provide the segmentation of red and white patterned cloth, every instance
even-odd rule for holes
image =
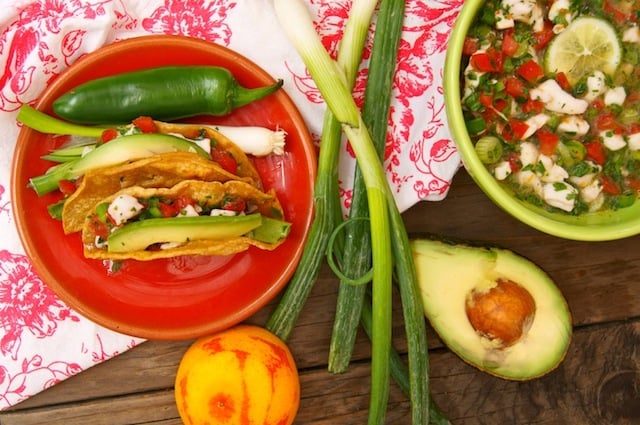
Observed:
[[[51,79],[63,72],[80,57],[116,40],[152,34],[177,34],[195,37],[224,45],[248,57],[272,74],[285,79],[285,88],[301,111],[314,138],[319,139],[325,105],[298,56],[281,31],[269,0],[38,0],[5,0],[0,11],[0,214],[0,410],[5,409],[81,371],[131,348],[144,341],[102,328],[76,313],[57,298],[36,275],[21,246],[13,220],[10,193],[10,169],[18,129],[15,118],[20,105],[35,101]],[[407,13],[399,58],[386,152],[386,171],[401,211],[422,200],[439,201],[445,197],[460,161],[447,129],[442,87],[443,64],[447,39],[464,0],[407,0]],[[341,37],[351,0],[308,0],[325,47],[334,53]],[[349,151],[344,149],[341,176],[344,206],[348,208],[353,161]],[[355,93],[356,98],[362,98],[365,76],[361,73]]]

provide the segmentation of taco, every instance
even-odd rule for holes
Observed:
[[[271,251],[284,242],[290,230],[290,224],[284,220],[284,212],[273,190],[264,192],[245,182],[234,180],[223,182],[208,182],[197,180],[185,180],[170,188],[146,188],[135,186],[123,189],[94,205],[83,226],[82,238],[86,258],[118,260],[131,259],[144,261],[183,255],[229,255],[244,251],[251,246]]]
[[[185,152],[172,152],[155,155],[142,159],[89,171],[84,175],[75,191],[65,200],[61,218],[65,234],[73,233],[81,230],[86,217],[96,203],[124,188],[135,186],[150,188],[167,188],[185,180],[220,181],[238,180],[255,185],[255,181],[247,177],[242,178],[228,172],[213,162],[202,157],[195,153]]]
[[[163,134],[176,135],[192,140],[210,139],[210,152],[212,161],[216,162],[224,169],[239,177],[246,177],[251,179],[257,187],[262,188],[261,178],[252,162],[244,151],[231,140],[210,126],[206,126],[195,124],[171,123],[159,121],[154,121],[156,131]]]
[[[234,143],[217,131],[197,125],[185,124],[174,124],[154,121],[156,132],[175,135],[192,140],[210,139],[212,160],[209,160],[193,152],[174,152],[160,153],[140,159],[136,159],[87,171],[78,181],[76,190],[64,201],[61,217],[65,234],[80,231],[86,216],[95,203],[121,189],[132,186],[137,186],[153,188],[170,187],[183,180],[223,181],[236,180],[245,181],[262,190],[262,182],[260,176],[247,155]]]

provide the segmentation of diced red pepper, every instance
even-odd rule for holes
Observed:
[[[621,190],[618,184],[613,180],[609,177],[605,175],[601,175],[599,179],[599,180],[603,187],[603,191],[606,193],[613,195],[617,195],[621,193]]]
[[[110,129],[105,129],[102,133],[100,137],[100,141],[104,143],[112,140],[118,137],[118,133],[116,129],[114,128],[108,128]]]
[[[500,121],[500,119],[497,113],[495,108],[487,108],[482,112],[482,116],[486,124],[487,123],[496,123]]]
[[[157,129],[153,119],[147,116],[143,116],[133,119],[132,124],[139,128],[143,133],[156,133]]]
[[[629,93],[626,98],[626,102],[630,103],[634,103],[635,102],[640,101],[640,91],[636,90]]]
[[[158,202],[158,207],[162,215],[162,217],[175,217],[178,213],[179,211],[173,206],[175,205],[164,203],[165,202],[160,202],[159,204]]]
[[[560,72],[558,73],[557,73],[555,78],[557,82],[564,91],[570,92],[572,88],[567,76],[564,72]]]
[[[59,190],[66,196],[70,195],[76,191],[77,187],[76,183],[70,180],[60,180],[58,183]]]
[[[515,141],[515,137],[513,133],[513,131],[510,126],[499,121],[496,125],[496,133],[500,135],[505,142],[510,144],[514,142]]]
[[[243,212],[246,208],[246,203],[244,199],[237,197],[239,198],[231,199],[225,199],[224,203],[222,207],[225,210],[233,211],[238,212]]]
[[[599,141],[593,141],[583,143],[586,150],[586,155],[595,162],[600,165],[604,165],[606,161],[606,153],[603,144]]]
[[[640,192],[640,178],[627,177],[626,182],[628,186],[632,189],[637,192]]]
[[[598,131],[611,130],[617,129],[618,125],[614,114],[610,112],[603,112],[597,116],[595,120],[595,125]]]
[[[510,57],[514,56],[518,52],[519,45],[515,38],[514,39],[513,30],[506,30],[503,36],[502,45],[501,49],[503,54]]]
[[[109,228],[106,223],[102,222],[98,217],[98,216],[94,214],[90,217],[89,222],[89,226],[92,230],[95,235],[101,238],[106,240],[106,239],[109,234]]]
[[[540,31],[533,34],[534,38],[536,41],[534,46],[536,50],[540,50],[545,48],[550,41],[552,40],[555,35],[553,31],[553,25],[549,20],[545,20],[543,29]]]
[[[526,91],[524,83],[518,78],[513,76],[510,76],[505,79],[505,91],[512,97],[516,99],[521,99],[526,98]]]
[[[520,171],[521,167],[521,163],[520,159],[519,154],[513,151],[511,151],[507,156],[507,160],[509,163],[512,172],[516,172]]]
[[[509,126],[512,132],[514,137],[518,139],[522,139],[529,128],[528,124],[520,120],[514,119],[510,119],[509,122]]]
[[[211,151],[211,156],[213,161],[217,162],[223,169],[233,174],[236,174],[238,166],[237,162],[231,155],[231,154],[226,151],[213,148]]]
[[[602,97],[598,97],[591,102],[590,107],[600,110],[604,109],[606,106]]]
[[[470,63],[474,70],[481,72],[502,72],[503,68],[504,59],[502,53],[493,48],[489,48],[483,52],[478,52],[472,55],[470,59]]]
[[[544,109],[544,104],[542,101],[530,99],[526,99],[528,100],[522,104],[522,109],[524,113],[534,113],[538,114],[542,112]]]
[[[560,139],[558,135],[549,130],[545,128],[537,130],[536,135],[538,139],[540,153],[550,157],[555,151]]]
[[[534,83],[544,76],[544,71],[542,67],[533,59],[529,59],[517,68],[516,72],[523,78],[530,83]]]
[[[186,208],[187,206],[196,204],[195,203],[195,201],[191,198],[187,196],[179,196],[173,201],[173,205],[176,210],[180,211]]]
[[[603,8],[605,12],[611,16],[617,23],[623,23],[629,19],[631,14],[626,13],[622,10],[618,8],[616,2],[610,0],[604,2]]]
[[[479,95],[479,102],[484,106],[488,108],[493,107],[493,95],[488,93],[482,93],[482,91]]]
[[[163,217],[174,217],[176,216],[189,205],[194,205],[195,201],[191,198],[187,196],[180,196],[170,203],[162,202],[158,203],[158,207]]]
[[[494,101],[494,108],[499,111],[502,111],[508,106],[509,102],[505,99],[498,99]]]
[[[470,37],[466,37],[464,41],[462,53],[464,54],[462,55],[470,56],[477,52],[479,48],[479,40],[475,38]]]

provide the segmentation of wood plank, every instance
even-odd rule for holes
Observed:
[[[621,241],[598,243],[572,242],[542,234],[517,222],[496,207],[480,191],[465,173],[458,173],[453,188],[446,201],[418,204],[403,215],[409,231],[416,232],[424,228],[441,235],[493,243],[523,254],[542,266],[556,281],[568,299],[576,327],[640,317],[640,252],[637,248],[640,237],[629,238]],[[75,403],[103,397],[114,397],[159,391],[172,386],[178,362],[191,341],[155,341],[146,343],[103,364],[94,367],[18,405],[16,409],[30,409],[39,406]],[[325,370],[336,296],[337,284],[331,272],[324,266],[289,342],[301,370]],[[397,296],[394,305],[394,333],[396,346],[404,352],[404,341],[400,309]],[[360,333],[354,352],[354,361],[368,359],[370,346],[366,338]],[[275,301],[249,320],[253,323],[264,324],[274,306]],[[443,346],[431,331],[429,341],[431,349]]]
[[[567,358],[558,369],[541,378],[526,382],[512,382],[489,376],[467,365],[447,350],[437,350],[431,354],[431,382],[433,396],[455,425],[523,423],[545,425],[559,424],[574,425],[632,425],[640,421],[640,366],[636,348],[640,342],[640,319],[632,321],[587,327],[577,330]],[[174,403],[172,389],[169,387],[155,391],[38,408],[15,409],[0,415],[2,425],[32,425],[45,423],[49,425],[120,424],[180,424]],[[369,364],[365,362],[354,363],[346,374],[332,376],[322,369],[310,369],[301,372],[302,398],[296,424],[325,425],[366,423],[369,392]],[[406,398],[394,384],[392,387],[386,424],[409,423],[409,405]],[[149,345],[165,344],[150,341]]]
[[[178,364],[184,352],[194,340],[184,341],[148,341],[106,362],[94,366],[19,404],[16,408],[31,408],[45,405],[71,403],[85,401],[93,398],[108,397],[154,391],[172,386]],[[301,370],[315,368],[326,369],[328,351],[337,286],[336,282],[329,278],[329,271],[325,270],[310,297],[308,308],[304,310],[288,342],[296,359],[296,363]],[[405,346],[400,309],[396,306],[394,330],[396,347],[403,352]],[[369,358],[370,345],[364,334],[360,332],[354,354],[354,360]],[[271,304],[247,322],[263,326],[274,306]],[[433,347],[441,346],[440,342],[433,336]]]

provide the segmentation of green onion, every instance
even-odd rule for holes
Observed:
[[[337,224],[341,219],[341,209],[339,201],[338,180],[338,164],[342,131],[341,124],[329,108],[324,117],[321,145],[318,161],[318,169],[314,192],[314,210],[315,217],[310,229],[308,238],[300,262],[277,307],[268,320],[266,326],[270,331],[286,341],[296,322],[317,277],[326,251],[329,238]],[[373,15],[376,2],[368,0],[357,0],[352,5],[353,15],[359,19],[349,19],[345,27],[344,38],[345,42],[341,43],[338,55],[338,69],[343,69],[346,85],[353,86],[365,41],[369,23]]]
[[[52,192],[58,189],[60,180],[65,180],[70,178],[69,173],[78,162],[80,160],[77,159],[61,163],[52,167],[44,174],[31,178],[29,183],[29,187],[33,188],[39,196]]]
[[[64,205],[66,199],[62,199],[59,201],[54,203],[47,206],[47,210],[51,218],[58,220],[62,220],[62,212]]]
[[[625,124],[629,125],[637,122],[640,121],[640,112],[638,109],[634,109],[630,107],[623,109],[622,112],[621,111],[619,118],[622,123]]]
[[[23,124],[35,130],[45,134],[67,135],[84,136],[93,137],[97,138],[101,136],[104,129],[102,128],[72,124],[41,112],[26,104],[23,104],[20,109],[17,116],[17,120]]]
[[[578,140],[569,140],[558,143],[557,148],[560,158],[561,162],[564,167],[571,167],[585,158],[586,154],[586,149],[583,144],[583,143]]]
[[[399,41],[401,37],[404,14],[404,0],[391,0],[380,3],[370,60],[362,114],[365,125],[369,128],[378,156],[382,158],[384,152],[387,130],[393,78],[396,67]],[[337,305],[330,347],[328,368],[331,373],[343,373],[347,369],[356,339],[362,305],[366,288],[363,284],[355,286],[344,278],[339,288]],[[370,235],[367,222],[360,219],[368,216],[368,209],[365,186],[360,168],[357,164],[355,172],[350,212],[350,223],[346,230],[342,273],[353,280],[365,274],[371,268],[370,254],[371,250]]]
[[[388,196],[391,192],[387,182],[384,170],[358,109],[345,82],[345,75],[324,48],[314,28],[312,20],[306,7],[298,0],[274,0],[276,14],[283,28],[304,62],[329,108],[341,124],[343,131],[350,141],[358,162],[360,163],[367,191],[372,239],[372,261],[373,267],[372,290],[373,306],[372,368],[369,425],[383,423],[388,402],[389,382],[389,351],[391,344],[391,336],[392,256],[391,249]]]
[[[478,117],[466,121],[465,123],[468,131],[471,135],[476,135],[481,133],[486,130],[486,123],[483,117]]]
[[[391,227],[392,253],[402,301],[402,306],[408,345],[408,355],[411,372],[410,377],[410,395],[412,410],[412,423],[417,424],[426,424],[429,420],[429,407],[428,352],[426,338],[426,329],[421,297],[419,291],[412,253],[402,218],[390,190],[387,190],[387,197]],[[383,156],[388,126],[389,109],[391,101],[391,92],[399,42],[401,37],[405,3],[403,0],[386,0],[381,2],[376,27],[362,115],[366,125],[371,129],[371,133],[379,158]],[[363,204],[366,211],[366,198],[357,199],[355,189],[365,192],[362,183],[361,167],[366,165],[358,162],[352,207],[352,217],[355,202]],[[347,297],[353,295],[353,300],[349,301],[339,300],[352,307],[355,302],[360,302],[362,308],[364,287],[353,288],[345,290]],[[370,235],[365,233],[361,238],[359,233],[346,234],[359,242],[355,245],[363,245],[362,241],[374,235],[373,230]],[[353,264],[363,264],[368,253],[362,251]],[[345,246],[345,266],[351,265]],[[354,340],[356,331],[355,326],[352,330]],[[339,333],[336,342],[343,337]],[[354,307],[357,313],[361,308]],[[358,272],[363,272],[367,268],[363,268]],[[355,217],[361,212],[357,210]],[[341,317],[336,313],[337,320]],[[346,341],[349,335],[344,335]]]
[[[49,154],[42,156],[41,155],[41,159],[50,161],[55,162],[67,162],[73,160],[78,159],[84,154],[88,151],[94,149],[96,145],[88,146],[81,146],[74,146],[57,149],[53,151]]]
[[[390,355],[391,375],[400,388],[407,396],[411,396],[411,387],[409,370],[396,350],[392,348],[389,354]],[[430,396],[429,401],[429,410],[428,423],[435,425],[451,425],[450,422],[432,398]],[[362,326],[366,334],[371,338],[371,314],[370,299],[363,304],[361,319]]]
[[[245,153],[260,157],[271,154],[280,155],[284,154],[286,142],[286,133],[283,129],[277,128],[273,130],[269,128],[258,126],[232,126],[201,124],[196,124],[206,127],[214,129],[232,141]]]
[[[475,151],[478,157],[482,163],[487,164],[494,164],[502,157],[503,149],[501,141],[497,137],[493,136],[483,136],[476,142],[475,147]]]

